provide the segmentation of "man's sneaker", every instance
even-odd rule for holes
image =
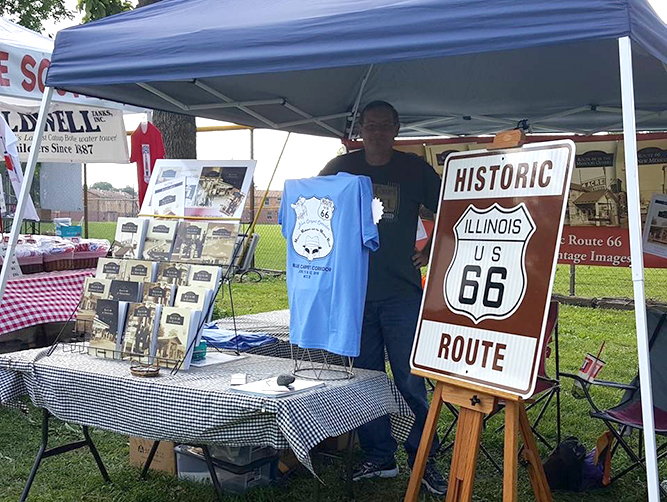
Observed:
[[[352,479],[353,481],[357,481],[363,479],[379,477],[384,478],[389,478],[396,477],[400,471],[394,459],[390,461],[382,464],[370,461],[365,461],[353,472]]]
[[[422,480],[422,484],[433,494],[437,496],[442,496],[446,495],[448,484],[446,480],[438,469],[433,459],[429,459],[426,464],[424,474]]]

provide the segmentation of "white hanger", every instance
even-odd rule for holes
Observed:
[[[148,122],[144,120],[145,121],[142,121],[140,125],[141,129],[144,134],[147,132],[148,126]]]

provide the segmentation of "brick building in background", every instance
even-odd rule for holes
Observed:
[[[263,204],[259,219],[258,224],[278,225],[278,214],[282,199],[282,191],[278,190],[269,190],[267,197]],[[259,212],[260,206],[262,203],[262,199],[266,191],[255,189],[255,213]],[[248,198],[243,212],[242,221],[248,223],[252,222],[250,206],[250,201]]]
[[[135,217],[138,213],[138,199],[124,192],[118,191],[109,191],[89,188],[88,191],[88,213],[89,221],[116,221],[120,217]]]

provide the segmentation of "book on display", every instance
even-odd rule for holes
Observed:
[[[98,263],[95,275],[96,278],[115,279],[122,280],[124,277],[125,264],[124,260],[113,258],[107,258],[103,257],[98,259]]]
[[[166,282],[178,286],[187,285],[190,265],[186,263],[170,262],[161,262],[158,266],[156,281],[161,282]]]
[[[230,265],[234,253],[235,244],[237,239],[239,226],[237,223],[209,222],[206,227],[205,237],[201,257],[200,263],[220,265]]]
[[[211,289],[198,286],[181,286],[177,288],[176,299],[174,303],[175,307],[189,308],[193,310],[199,310],[206,313],[211,300],[212,293]]]
[[[216,288],[222,277],[222,268],[218,266],[191,264],[190,267],[188,279],[188,285],[209,288],[215,291]]]
[[[116,280],[112,280],[110,285],[108,298],[111,300],[127,302],[140,302],[141,300],[143,283],[134,281]]]
[[[160,282],[147,282],[143,284],[142,302],[148,304],[155,304],[163,306],[172,306],[175,296],[176,286],[167,282],[162,281]]]
[[[172,252],[179,221],[175,220],[167,220],[151,219],[149,221],[145,240],[143,248],[143,258],[155,261],[170,261]]]
[[[128,281],[145,282],[151,282],[155,280],[155,276],[157,272],[157,263],[144,260],[125,260],[124,273],[124,279]]]
[[[177,230],[174,248],[171,259],[186,262],[200,262],[204,245],[207,223],[199,221],[184,221],[179,226]]]
[[[124,353],[141,357],[146,357],[150,356],[151,349],[156,336],[162,307],[155,304],[129,303],[122,345]]]
[[[188,370],[197,337],[201,312],[179,307],[163,307],[152,353],[156,358],[156,364],[166,366],[172,366],[175,361],[183,360],[181,369]]]
[[[122,335],[124,328],[128,303],[105,299],[101,299],[97,301],[96,312],[93,322],[88,348],[89,354],[99,357],[110,358],[120,358],[120,354],[122,349]]]
[[[109,292],[110,288],[111,280],[97,277],[87,277],[84,283],[83,292],[77,314],[76,331],[80,333],[91,333],[92,329],[92,324],[96,314],[97,302],[101,299],[108,299]]]
[[[145,236],[148,220],[144,218],[134,217],[119,217],[117,223],[115,237],[110,252],[113,258],[137,259],[141,257],[143,244],[145,240]]]

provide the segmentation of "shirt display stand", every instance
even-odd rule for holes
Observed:
[[[354,358],[330,353],[322,349],[303,349],[291,343],[291,353],[294,364],[293,375],[305,379],[329,381],[342,380],[354,378],[353,365]]]

